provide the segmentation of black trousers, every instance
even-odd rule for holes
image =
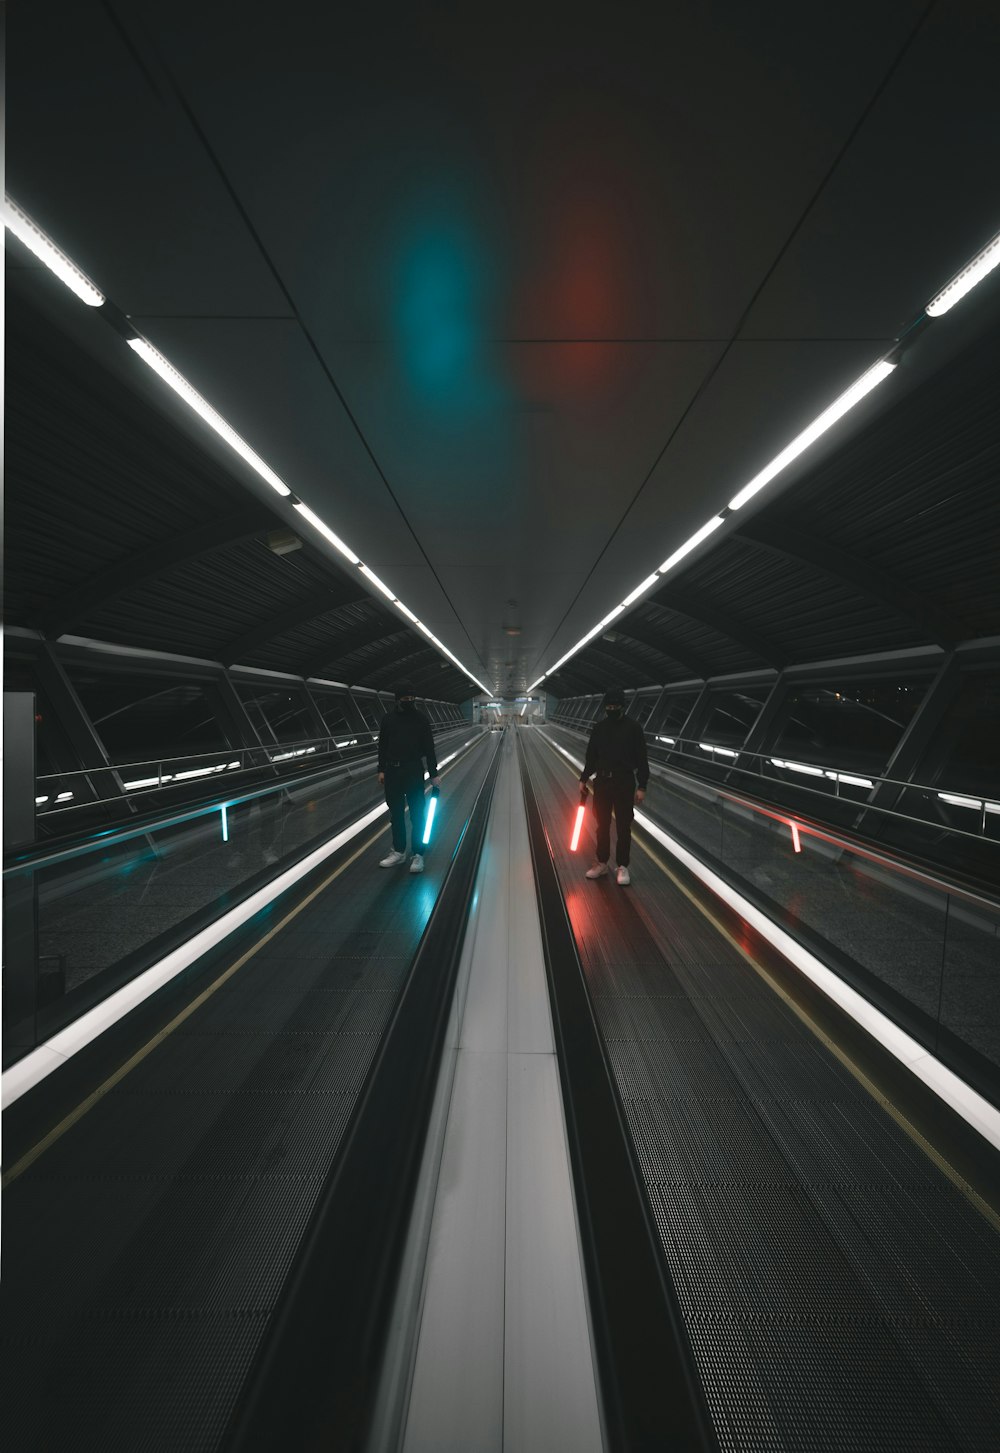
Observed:
[[[629,777],[597,778],[594,784],[594,809],[596,820],[596,856],[598,861],[606,863],[610,855],[610,830],[612,809],[615,817],[616,827],[615,857],[618,865],[624,867],[629,865],[635,786],[634,775]]]
[[[424,850],[421,841],[424,829],[426,805],[423,771],[421,764],[407,765],[397,768],[387,767],[384,774],[384,792],[389,811],[392,834],[392,846],[395,851],[406,853],[405,806],[409,807],[411,831],[411,852],[422,855]]]

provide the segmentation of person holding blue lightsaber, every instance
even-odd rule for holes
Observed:
[[[391,868],[406,861],[406,834],[405,811],[409,807],[411,852],[410,873],[421,873],[424,868],[424,848],[430,834],[425,832],[427,806],[424,791],[424,761],[431,780],[434,806],[440,785],[434,741],[429,718],[416,707],[414,687],[409,681],[399,682],[395,692],[396,709],[385,714],[381,723],[378,747],[378,776],[389,810],[392,835],[392,851],[380,861],[380,867]]]

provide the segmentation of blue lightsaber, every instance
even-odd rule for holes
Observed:
[[[422,845],[427,845],[430,841],[432,826],[435,814],[440,789],[434,786],[426,810],[424,830],[422,840]]]

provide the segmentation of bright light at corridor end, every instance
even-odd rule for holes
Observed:
[[[102,307],[106,298],[89,279],[26,213],[5,192],[3,218],[5,227],[10,231],[56,276],[85,304],[92,307]]]

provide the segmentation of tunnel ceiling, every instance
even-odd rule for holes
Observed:
[[[791,3],[533,8],[529,26],[508,9],[179,3],[35,1],[8,16],[7,189],[294,489],[485,682],[520,689],[546,669],[908,328],[929,296],[996,231],[998,11],[979,2],[844,4],[834,14]],[[16,242],[9,244],[8,589],[15,624],[382,686],[404,667],[428,694],[456,700],[475,689],[289,509],[167,396],[99,317],[67,297]],[[656,590],[550,683],[555,690],[668,680],[1000,631],[986,555],[996,536],[996,348],[997,276],[964,305],[926,330],[885,385]],[[292,522],[305,548],[276,557],[264,537]]]

